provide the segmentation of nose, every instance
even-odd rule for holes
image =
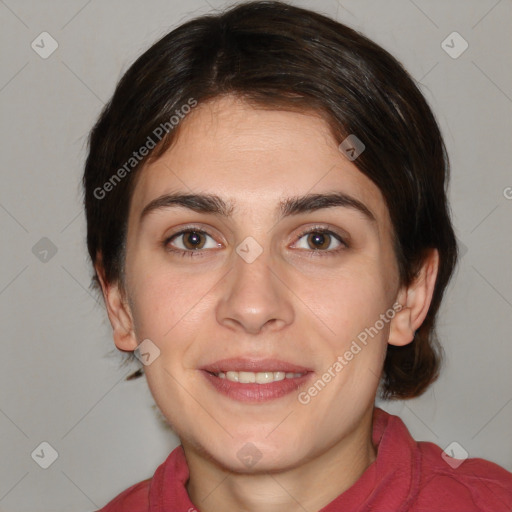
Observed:
[[[232,270],[227,274],[221,289],[221,297],[217,306],[216,313],[218,322],[231,329],[239,329],[251,334],[257,334],[265,329],[278,330],[292,323],[294,318],[294,311],[292,303],[293,293],[285,283],[286,277],[283,267],[272,262],[268,251],[264,251],[253,261],[249,263],[235,254]]]

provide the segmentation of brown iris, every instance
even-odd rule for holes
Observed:
[[[313,242],[314,246],[314,249],[326,249],[329,247],[330,243],[330,235],[324,233],[320,233],[314,232],[309,234],[307,239],[308,243]],[[321,246],[320,247],[316,244],[321,244]]]
[[[195,231],[190,231],[183,234],[183,243],[186,248],[192,250],[200,249],[204,246],[205,238],[203,234],[199,232]],[[203,238],[203,242],[201,244],[201,237]],[[190,246],[188,245],[190,242]]]

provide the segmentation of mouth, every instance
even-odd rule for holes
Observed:
[[[240,358],[235,359],[227,359],[210,364],[200,369],[210,385],[214,390],[231,399],[244,402],[259,403],[280,398],[296,391],[306,384],[315,372],[311,369],[284,361],[272,359],[259,360]]]

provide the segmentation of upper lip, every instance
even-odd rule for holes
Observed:
[[[277,371],[299,373],[311,372],[313,369],[308,368],[281,360],[275,359],[264,359],[240,358],[230,358],[216,361],[199,369],[214,373],[233,371],[261,372],[268,371]]]

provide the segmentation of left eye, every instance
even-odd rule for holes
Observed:
[[[299,241],[304,239],[301,249],[319,251],[335,250],[341,246],[345,245],[342,239],[336,234],[327,230],[315,230],[300,234],[297,238]],[[339,245],[332,246],[333,243]]]

